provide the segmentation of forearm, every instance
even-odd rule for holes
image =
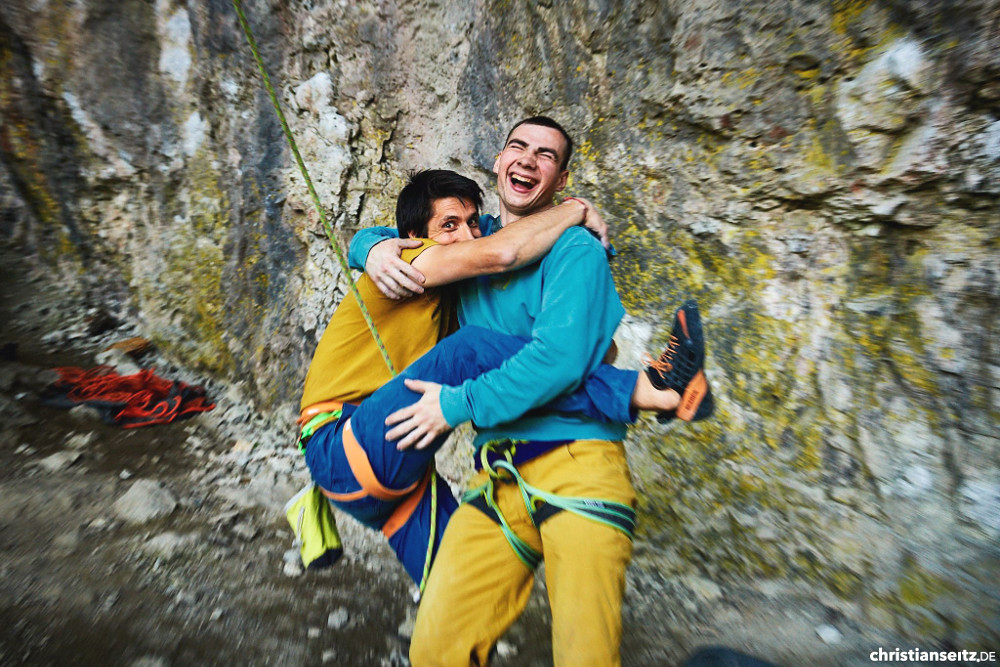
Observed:
[[[424,287],[434,287],[470,278],[515,270],[541,258],[551,249],[565,231],[577,225],[583,220],[586,206],[574,200],[520,220],[499,230],[490,236],[465,242],[439,245],[429,249],[413,261],[412,265],[426,277]]]
[[[538,260],[547,253],[566,230],[583,222],[586,215],[586,206],[578,200],[572,199],[541,212],[528,216],[506,226],[479,243],[492,244],[490,249],[498,259],[494,272],[515,270]]]

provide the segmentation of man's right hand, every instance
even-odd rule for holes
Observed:
[[[403,249],[416,248],[422,244],[419,239],[387,239],[375,245],[369,253],[365,263],[365,272],[383,294],[390,299],[398,300],[424,293],[422,284],[426,280],[422,273],[400,258]]]
[[[421,398],[415,403],[396,411],[387,417],[385,421],[386,426],[396,426],[387,432],[385,437],[387,441],[398,441],[397,450],[404,450],[414,445],[416,449],[423,449],[431,445],[435,438],[451,431],[451,427],[444,418],[440,404],[440,394],[442,385],[408,378],[403,381],[407,389],[422,394]]]

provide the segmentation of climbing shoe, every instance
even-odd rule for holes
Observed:
[[[668,345],[657,360],[647,359],[646,375],[657,390],[674,389],[680,396],[680,405],[674,410],[657,413],[657,421],[665,424],[675,417],[687,421],[698,421],[709,417],[714,410],[714,402],[704,370],[705,349],[702,325],[697,305],[692,299],[676,311]]]
[[[299,549],[303,566],[309,569],[320,569],[334,564],[343,554],[342,544],[330,504],[316,484],[309,484],[293,497],[285,506],[284,511],[295,535],[295,544]]]

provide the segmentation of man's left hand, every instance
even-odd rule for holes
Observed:
[[[385,435],[388,441],[398,441],[396,449],[403,450],[415,445],[416,450],[428,447],[437,437],[449,432],[451,428],[444,418],[440,404],[440,394],[442,385],[418,380],[406,379],[405,384],[409,390],[423,394],[419,401],[409,406],[396,411],[387,417],[385,421],[386,425],[396,425]]]
[[[583,225],[592,232],[606,250],[610,248],[609,231],[607,224],[592,203],[585,199],[578,197],[571,197],[584,205],[586,209],[584,221]]]

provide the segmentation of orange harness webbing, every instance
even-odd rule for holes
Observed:
[[[394,510],[392,514],[383,526],[382,531],[386,538],[390,538],[410,519],[423,496],[433,476],[433,467],[428,467],[427,471],[412,494]]]
[[[351,428],[350,419],[344,426],[342,438],[345,453],[351,470],[361,487],[358,491],[347,493],[336,493],[320,488],[323,494],[333,500],[343,502],[351,501],[370,496],[384,501],[397,500],[405,496],[415,489],[421,482],[415,482],[402,490],[395,490],[387,488],[377,479],[366,454],[358,441]]]
[[[324,495],[334,501],[347,502],[371,496],[385,502],[406,498],[393,512],[382,528],[383,534],[389,539],[410,519],[423,496],[433,475],[433,467],[429,467],[422,479],[400,490],[389,489],[378,480],[367,456],[353,432],[349,419],[343,428],[342,439],[344,449],[350,468],[361,488],[357,491],[346,493],[335,493],[319,487]],[[321,413],[340,411],[344,405],[335,401],[328,401],[310,406],[302,411],[298,423],[302,426]]]
[[[332,400],[311,405],[301,411],[300,416],[295,423],[302,426],[309,422],[314,416],[326,412],[335,412],[343,409],[344,403]]]

